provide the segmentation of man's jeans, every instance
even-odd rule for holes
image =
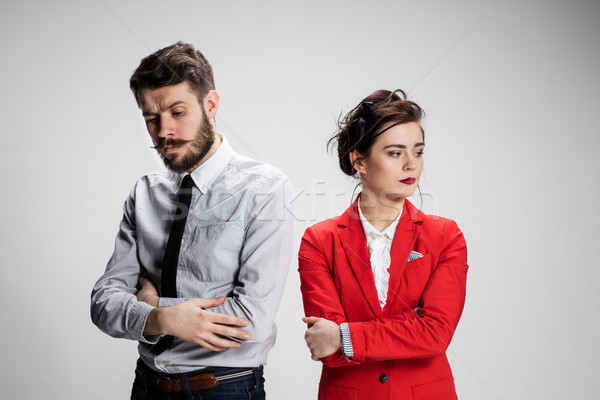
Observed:
[[[183,392],[169,393],[162,393],[150,387],[146,387],[145,380],[143,375],[148,372],[148,368],[139,360],[136,375],[132,391],[131,400],[236,400],[240,399],[265,400],[263,369],[253,368],[253,374],[227,380],[220,382],[218,386],[212,389],[197,391],[191,391],[187,386],[187,375],[177,376],[181,377],[184,388]],[[239,372],[242,369],[236,368],[231,368],[211,367],[198,372],[205,373],[211,373],[218,376]]]

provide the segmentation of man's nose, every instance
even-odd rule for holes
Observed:
[[[160,128],[158,134],[158,136],[162,138],[166,138],[170,136],[173,136],[175,132],[174,125],[173,121],[167,118],[163,118],[162,120],[161,118]]]

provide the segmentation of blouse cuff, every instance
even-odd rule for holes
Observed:
[[[342,350],[343,352],[346,357],[353,357],[354,353],[351,339],[349,327],[347,322],[344,322],[340,324],[340,330],[342,338]]]

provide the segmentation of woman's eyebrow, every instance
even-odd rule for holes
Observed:
[[[394,147],[404,149],[408,148],[406,147],[408,146],[401,144],[391,144],[389,145],[388,145],[383,148],[384,150],[389,148]],[[426,144],[423,142],[418,142],[412,147],[416,147],[423,146]]]

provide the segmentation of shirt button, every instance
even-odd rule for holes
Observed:
[[[180,276],[183,274],[183,271],[180,269],[177,270],[177,275]]]
[[[387,375],[385,374],[381,374],[379,377],[379,381],[382,383],[386,383],[388,379]]]
[[[162,368],[163,368],[167,365],[163,362],[162,362],[158,365]]]

